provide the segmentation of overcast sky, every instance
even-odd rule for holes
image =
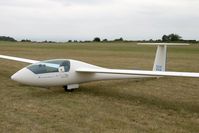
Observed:
[[[33,40],[44,40],[65,41],[69,39],[88,40],[98,37],[112,39],[122,37],[129,40],[144,39],[156,39],[161,38],[162,34],[176,33],[180,35],[185,39],[195,39],[199,40],[199,0],[0,0],[0,36],[12,36],[19,40],[27,38]]]

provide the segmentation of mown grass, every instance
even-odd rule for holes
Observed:
[[[142,132],[149,132],[166,133],[174,132],[195,133],[199,132],[199,79],[187,78],[163,78],[137,81],[129,80],[105,81],[82,84],[79,89],[71,93],[65,93],[61,87],[56,87],[47,89],[22,85],[10,80],[10,76],[18,70],[27,65],[27,64],[0,59],[0,132],[72,132],[76,133],[81,132],[90,132],[94,133],[103,132],[123,133]],[[42,60],[56,58],[67,58],[80,60],[101,66],[113,68],[144,69],[148,70],[152,69],[155,51],[156,49],[151,46],[139,46],[133,43],[121,43],[71,44],[44,44],[14,43],[0,42],[0,54],[10,55],[33,59]],[[174,71],[186,71],[199,72],[199,45],[193,45],[191,46],[175,47],[173,46],[169,48],[168,62],[167,69]]]

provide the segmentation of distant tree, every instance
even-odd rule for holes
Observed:
[[[73,40],[68,40],[69,43],[73,42],[71,41]]]
[[[88,40],[85,40],[84,43],[90,43],[92,41]]]
[[[27,39],[23,39],[23,40],[20,41],[22,42],[32,42],[32,41]]]
[[[183,41],[181,36],[180,36],[177,34],[170,34],[168,35],[163,35],[162,40],[164,42],[174,42]]]
[[[169,42],[170,41],[169,36],[165,35],[162,36],[162,41],[165,42]]]
[[[182,37],[177,34],[171,34],[168,36],[170,41],[178,41],[182,40]]]
[[[149,42],[154,42],[154,40],[152,39],[150,39]]]
[[[57,43],[54,41],[48,41],[48,43]]]
[[[101,41],[105,42],[108,42],[108,39],[104,39]]]
[[[8,41],[15,42],[17,41],[13,38],[12,37],[0,36],[0,41]]]
[[[160,43],[163,41],[160,39],[156,40],[154,41]]]
[[[113,40],[117,42],[118,41],[122,42],[123,41],[125,40],[121,37],[121,38]]]
[[[183,40],[184,43],[198,43],[197,40]]]
[[[93,41],[94,42],[100,42],[102,40],[98,37],[95,37]]]

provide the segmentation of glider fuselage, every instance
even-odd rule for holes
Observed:
[[[94,73],[77,73],[76,70],[80,68],[95,69],[106,69],[101,67],[100,67],[83,62],[74,60],[58,59],[54,59],[56,60],[51,60],[39,62],[26,67],[20,70],[13,75],[12,74],[11,79],[23,84],[34,86],[41,86],[45,87],[52,86],[63,86],[73,84],[77,84],[94,81],[103,80],[121,79],[136,78],[136,79],[141,78],[146,78],[150,76],[131,75],[119,74],[114,74]],[[68,62],[68,66],[64,68],[65,67],[60,64],[64,62]],[[51,63],[58,62],[60,61],[60,63],[54,64]]]

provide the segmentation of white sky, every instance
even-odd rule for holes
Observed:
[[[162,34],[176,33],[180,35],[185,39],[195,39],[199,40],[199,0],[0,0],[0,36],[12,36],[19,40],[27,38],[33,40],[44,40],[65,41],[69,39],[84,40],[90,40],[96,37],[111,39],[122,37],[125,39],[133,40],[144,39],[156,39],[161,38]]]

